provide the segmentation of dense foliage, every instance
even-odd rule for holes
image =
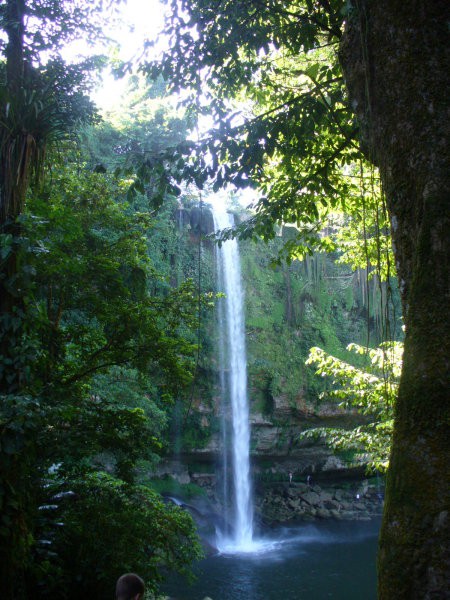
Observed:
[[[94,41],[101,34],[104,3],[28,2],[9,0],[1,5],[3,73],[0,95],[1,104],[0,145],[2,156],[0,178],[0,456],[1,466],[0,493],[0,574],[3,598],[110,597],[115,578],[125,570],[140,570],[152,591],[156,589],[164,567],[184,571],[199,554],[193,523],[185,513],[166,505],[151,492],[136,485],[136,465],[147,466],[161,450],[171,400],[189,383],[194,362],[196,314],[199,300],[189,280],[170,281],[167,266],[161,270],[163,252],[151,237],[164,237],[167,219],[159,221],[153,209],[165,200],[173,207],[168,178],[160,158],[171,138],[159,138],[161,120],[169,133],[171,117],[148,111],[140,125],[141,139],[154,139],[147,150],[123,143],[127,135],[110,126],[109,142],[116,153],[121,174],[108,172],[104,166],[88,165],[94,154],[80,154],[75,141],[95,118],[94,108],[86,94],[91,71],[101,63],[94,59],[67,66],[58,54],[64,43],[81,38]],[[179,139],[187,127],[173,116],[173,137]],[[84,527],[94,513],[103,518],[97,529]],[[90,128],[90,141],[100,134]]]
[[[136,464],[145,470],[161,449],[170,404],[185,390],[199,364],[196,343],[205,333],[198,292],[184,274],[194,272],[193,254],[176,261],[184,237],[201,238],[203,224],[177,233],[169,214],[181,210],[175,197],[189,184],[259,189],[254,215],[236,228],[241,240],[260,236],[273,241],[278,227],[290,222],[296,229],[280,250],[280,258],[301,258],[315,249],[337,251],[341,262],[362,268],[375,283],[387,281],[382,302],[383,339],[392,337],[389,325],[392,268],[388,211],[394,234],[407,332],[404,367],[397,406],[393,456],[381,555],[382,590],[392,597],[433,596],[442,589],[448,486],[442,474],[448,461],[448,392],[444,386],[448,363],[442,301],[448,291],[448,245],[444,242],[448,184],[442,111],[445,84],[443,29],[448,11],[440,0],[411,7],[408,3],[323,1],[171,2],[168,29],[171,49],[159,63],[141,65],[157,82],[150,88],[134,80],[132,106],[95,130],[88,126],[96,121],[95,109],[86,96],[89,79],[102,59],[91,59],[69,65],[60,58],[60,47],[77,38],[92,42],[102,34],[102,8],[114,9],[116,2],[2,0],[0,4],[0,115],[0,577],[5,600],[28,598],[92,596],[110,597],[112,581],[121,570],[140,570],[154,591],[165,567],[183,570],[199,555],[191,521],[184,513],[166,506],[150,491],[136,484]],[[347,435],[352,443],[386,445],[394,386],[317,351],[314,360],[345,386],[334,393],[362,406],[375,429],[375,437],[365,428]],[[164,90],[163,76],[173,91],[185,88],[186,120],[152,103]],[[209,133],[187,141],[186,129],[204,114],[214,123]],[[273,331],[299,319],[290,303],[272,315]],[[276,367],[266,382],[272,397],[286,383]],[[337,53],[338,45],[352,97],[349,102]],[[83,527],[90,513],[98,516],[98,528]],[[198,419],[188,413],[192,431],[201,431]],[[385,372],[387,367],[374,350],[375,366]],[[372,164],[380,166],[386,199],[377,173]],[[76,151],[75,139],[83,139],[83,152]],[[425,492],[420,489],[424,479],[433,483]],[[398,573],[407,573],[397,591]]]
[[[148,593],[156,593],[167,566],[189,576],[187,565],[196,557],[200,555],[197,536],[188,513],[175,505],[165,505],[159,496],[146,487],[127,484],[105,473],[93,473],[72,478],[69,486],[67,480],[49,476],[44,501],[51,502],[41,505],[35,550],[36,556],[33,568],[37,586],[34,597],[76,599],[83,597],[93,597],[106,600],[114,595],[115,580],[124,572],[137,571],[146,580]],[[88,517],[89,527],[85,526]]]
[[[318,248],[329,250],[336,247],[337,239],[323,234],[325,228],[345,224],[361,239],[365,237],[363,265],[375,265],[385,279],[394,273],[389,253],[388,221],[380,190],[378,175],[365,161],[357,140],[358,127],[347,101],[344,81],[337,57],[337,46],[342,34],[343,21],[348,8],[343,1],[320,3],[297,1],[293,2],[226,2],[217,10],[214,3],[172,3],[167,25],[167,34],[171,41],[171,50],[159,64],[150,64],[143,68],[152,73],[163,73],[174,90],[186,88],[191,92],[185,101],[195,115],[207,115],[213,122],[212,130],[186,148],[192,160],[186,163],[183,177],[198,182],[210,178],[215,190],[229,183],[238,188],[255,188],[255,216],[238,227],[240,237],[274,238],[277,224],[287,222],[296,225],[296,235],[287,242],[281,254],[297,257]],[[352,235],[341,233],[339,237],[343,242]],[[349,245],[345,244],[347,257],[351,252]]]
[[[35,575],[26,578],[35,597],[57,596],[66,579],[76,575],[86,594],[108,597],[106,583],[134,564],[148,578],[149,586],[156,586],[156,564],[179,569],[198,554],[192,522],[184,515],[172,514],[173,510],[150,496],[147,513],[142,512],[145,504],[134,484],[136,463],[152,460],[160,450],[171,397],[180,393],[190,380],[194,354],[193,335],[188,332],[194,327],[198,300],[189,280],[176,288],[164,283],[164,275],[156,270],[150,253],[149,230],[159,228],[151,214],[133,208],[124,200],[128,184],[116,181],[106,174],[85,172],[81,181],[73,164],[59,165],[54,161],[52,180],[40,187],[40,193],[31,195],[21,221],[23,243],[18,256],[18,276],[23,293],[22,346],[15,349],[22,364],[26,363],[20,390],[27,396],[2,396],[2,452],[8,458],[3,463],[14,484],[9,495],[3,494],[3,521],[19,533],[22,550],[15,559],[25,573],[32,571]],[[117,562],[107,559],[93,571],[87,543],[83,554],[85,566],[72,562],[74,549],[82,544],[70,527],[76,500],[67,499],[57,510],[64,527],[56,532],[48,553],[40,551],[39,536],[48,536],[33,516],[39,503],[50,504],[59,487],[77,495],[78,530],[92,510],[89,498],[97,494],[84,483],[104,468],[113,474],[104,502],[118,508],[114,520],[106,520],[90,541],[110,545],[112,539],[132,534],[131,523],[142,523],[137,547],[159,544],[144,520],[155,522],[157,511],[165,525],[164,550],[151,570],[145,550],[140,558],[129,555],[127,564],[121,566],[119,553],[111,546]],[[47,473],[58,464],[58,486],[49,486]],[[17,517],[28,525],[29,537],[17,530]],[[178,538],[182,531],[190,540]]]
[[[378,274],[392,272],[386,235],[391,224],[406,330],[404,360],[395,412],[393,441],[379,558],[379,594],[383,598],[439,597],[448,586],[449,568],[447,510],[450,490],[448,476],[441,476],[449,459],[448,432],[448,319],[444,317],[449,294],[448,193],[449,182],[446,90],[449,76],[448,3],[442,0],[407,2],[389,0],[265,1],[233,2],[173,1],[167,27],[171,50],[159,64],[147,65],[148,72],[165,74],[176,90],[184,86],[191,90],[191,108],[196,113],[213,112],[213,133],[189,149],[195,169],[185,168],[185,176],[200,180],[210,177],[217,188],[229,182],[240,187],[257,186],[263,193],[256,205],[256,219],[242,226],[240,235],[273,237],[273,222],[294,222],[300,232],[287,251],[301,252],[324,240],[319,233],[334,210],[343,209],[354,227],[367,239],[362,255],[359,251],[353,257],[376,265]],[[378,166],[385,198],[376,198],[378,174],[364,163]],[[421,482],[432,479],[435,483],[423,492]],[[369,205],[375,207],[368,221]],[[373,231],[375,243],[366,238]]]
[[[375,349],[370,349],[354,344],[349,345],[348,350],[367,357],[368,364],[365,369],[358,368],[334,357],[317,347],[311,349],[307,362],[317,368],[316,374],[325,377],[331,377],[333,381],[333,388],[323,395],[339,401],[340,405],[349,408],[354,408],[367,417],[368,422],[350,430],[327,428],[316,428],[304,434],[308,436],[325,436],[326,440],[335,450],[351,450],[355,459],[366,463],[369,470],[382,472],[387,470],[389,463],[395,402],[398,392],[398,383],[400,378],[403,347],[401,343],[387,342]]]

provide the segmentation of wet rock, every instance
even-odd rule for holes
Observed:
[[[260,513],[262,522],[267,524],[287,522],[293,520],[312,521],[316,519],[361,520],[367,520],[381,513],[381,504],[370,495],[356,499],[354,494],[345,490],[332,488],[324,489],[317,485],[311,487],[301,483],[293,484],[282,483],[266,489],[264,499],[258,503],[261,507]]]
[[[297,493],[302,494],[300,493],[306,492],[310,490],[310,488],[306,483],[294,482],[296,483],[293,482],[290,489],[293,489],[294,493]]]
[[[214,232],[214,223],[212,214],[211,210],[205,208],[201,209],[197,207],[190,208],[190,225],[192,229],[197,233],[210,234]]]
[[[340,504],[338,501],[334,500],[330,499],[332,500],[327,500],[323,501],[324,508],[326,508],[330,510],[337,509],[335,510],[339,510],[340,506]]]
[[[344,498],[344,491],[339,489],[334,492],[334,497],[336,501],[341,502]]]
[[[313,491],[309,492],[307,492],[302,494],[302,500],[306,502],[308,504],[314,506],[320,504],[321,500],[321,498],[319,494]]]
[[[298,490],[291,488],[290,487],[287,491],[287,496],[291,498],[297,498],[300,496],[300,492]]]
[[[321,502],[323,503],[327,502],[332,501],[332,496],[330,493],[323,491],[321,491],[320,496]]]
[[[291,500],[288,502],[288,506],[293,509],[296,510],[298,510],[299,509],[301,505],[300,504],[300,500]]]
[[[356,515],[357,514],[353,511],[347,510],[342,510],[341,513],[342,519],[355,519]]]

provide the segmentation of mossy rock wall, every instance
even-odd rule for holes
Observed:
[[[303,450],[297,439],[300,432],[313,426],[334,425],[353,426],[358,417],[322,400],[321,395],[329,383],[315,375],[314,368],[304,365],[310,348],[317,345],[337,357],[354,361],[355,357],[345,349],[350,342],[377,345],[383,338],[379,311],[381,288],[377,281],[367,281],[366,274],[335,263],[337,256],[318,254],[288,264],[276,265],[275,261],[283,241],[281,236],[268,243],[240,242],[242,282],[244,287],[249,396],[252,418],[252,452],[256,455],[281,455]],[[181,451],[213,455],[220,452],[220,419],[221,415],[219,375],[217,318],[214,309],[203,311],[201,318],[201,336],[202,344],[198,369],[190,400],[191,412],[182,429]],[[218,292],[215,276],[216,247],[209,239],[201,241],[198,208],[192,216],[186,208],[182,219],[177,219],[185,235],[186,248],[181,255],[194,258],[201,242],[201,263],[188,265],[189,276],[197,277],[199,264],[202,292]],[[212,219],[210,211],[205,208],[201,221],[211,227]],[[390,325],[399,331],[400,321]],[[321,460],[325,460],[322,445],[320,451]]]

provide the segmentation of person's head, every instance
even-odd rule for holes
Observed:
[[[127,573],[118,578],[116,585],[116,600],[140,600],[143,598],[145,590],[145,585],[143,580],[137,575],[133,573]]]

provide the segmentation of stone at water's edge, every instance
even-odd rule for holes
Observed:
[[[166,597],[160,598],[157,600],[176,600],[176,599],[166,596]],[[208,596],[206,597],[205,597],[201,600],[214,600]]]
[[[312,492],[306,492],[301,495],[301,499],[308,504],[314,506],[321,503],[321,499],[319,495],[315,492],[311,491]]]
[[[332,486],[322,487],[317,485],[311,486],[301,483],[285,483],[258,485],[255,490],[255,521],[258,528],[271,527],[278,525],[323,520],[352,520],[365,521],[381,516],[383,503],[379,488],[364,481],[347,482],[345,487]],[[206,489],[207,495],[187,499],[185,506],[196,522],[207,556],[215,552],[215,531],[217,526],[222,527],[225,512],[218,499],[213,486]]]
[[[350,491],[339,488],[333,488],[323,489],[317,485],[312,489],[307,489],[301,483],[299,487],[283,484],[267,488],[257,499],[257,505],[256,512],[262,524],[270,525],[279,524],[295,521],[322,519],[355,520],[365,520],[382,515],[382,498],[379,493],[365,482],[356,486],[354,491]]]

